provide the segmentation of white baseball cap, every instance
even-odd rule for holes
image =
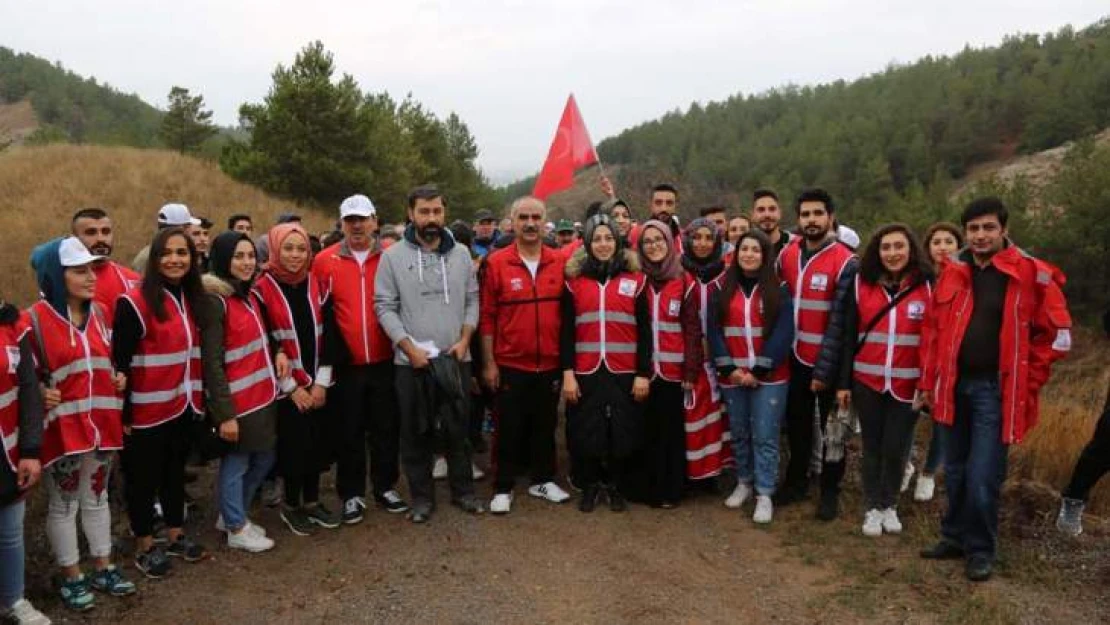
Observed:
[[[69,236],[62,240],[58,251],[60,263],[64,267],[79,267],[106,258],[103,256],[91,254],[82,242],[77,238],[73,236]]]
[[[178,203],[169,203],[162,206],[158,214],[158,224],[165,227],[191,225],[200,225],[202,221],[193,217],[186,205]]]
[[[838,225],[837,233],[837,237],[839,240],[853,249],[857,249],[859,246],[861,241],[857,232],[846,226],[842,225]]]
[[[376,210],[370,199],[366,195],[356,194],[345,199],[340,206],[340,219],[350,216],[356,216],[365,218],[376,217]]]

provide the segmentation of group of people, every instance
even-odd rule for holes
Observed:
[[[558,504],[572,498],[557,480],[556,433],[560,405],[564,405],[570,481],[586,514],[603,502],[619,513],[633,501],[668,510],[728,469],[738,480],[723,504],[737,510],[754,501],[753,522],[770,523],[775,509],[806,500],[812,481],[819,483],[818,519],[836,519],[853,412],[862,432],[863,535],[901,532],[897,511],[919,414],[927,410],[936,424],[914,496],[929,500],[942,456],[948,502],[939,543],[921,553],[928,558],[964,558],[969,579],[988,579],[996,550],[998,501],[1009,445],[1020,442],[1037,421],[1038,394],[1054,361],[1070,349],[1070,323],[1059,270],[1019,249],[1007,236],[1007,208],[996,198],[977,199],[965,208],[959,225],[936,223],[923,239],[902,223],[880,227],[857,256],[858,236],[837,224],[834,199],[822,189],[803,190],[793,205],[798,227],[786,232],[777,193],[756,191],[750,215],[732,217],[716,206],[680,227],[677,188],[664,184],[652,189],[649,218],[640,222],[604,181],[609,200],[589,206],[579,235],[548,222],[546,204],[533,196],[514,200],[502,225],[486,210],[471,224],[447,222],[448,199],[434,184],[417,187],[408,195],[406,223],[387,248],[374,204],[364,195],[349,196],[339,207],[339,232],[324,248],[290,215],[254,241],[249,216],[237,215],[217,237],[181,203],[164,205],[140,273],[113,262],[112,220],[102,208],[82,208],[73,217],[71,235],[39,245],[30,258],[42,298],[24,312],[6,304],[0,312],[0,340],[7,373],[0,378],[0,423],[7,462],[0,469],[0,601],[21,623],[49,622],[23,598],[22,498],[42,472],[49,498],[46,531],[59,569],[58,590],[67,608],[91,608],[94,594],[131,595],[137,588],[113,563],[108,485],[117,453],[138,570],[149,578],[166,576],[173,560],[202,561],[207,550],[185,531],[187,461],[191,455],[219,459],[217,526],[231,548],[257,553],[274,547],[273,535],[249,518],[261,483],[274,473],[284,486],[279,518],[296,537],[361,522],[370,502],[422,524],[436,511],[434,479],[445,471],[452,505],[474,515],[488,509],[475,487],[474,455],[488,410],[494,424],[492,514],[510,513],[519,477],[528,479],[527,495]],[[334,464],[340,509],[333,511],[321,499],[320,476]],[[87,576],[80,567],[77,516],[94,566]],[[780,433],[786,431],[788,463],[780,480]],[[410,500],[396,487],[403,470]]]

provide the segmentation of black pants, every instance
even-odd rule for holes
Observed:
[[[277,402],[277,419],[276,423],[277,439],[277,471],[283,480],[286,504],[293,507],[318,502],[321,463],[320,454],[322,432],[321,413],[315,409],[302,414],[291,399],[287,397]]]
[[[912,405],[898,400],[889,393],[879,393],[857,382],[853,386],[852,400],[859,414],[863,446],[861,470],[865,503],[868,509],[884,510],[896,506],[906,463],[912,445],[918,413],[912,409]]]
[[[396,366],[395,381],[400,417],[400,454],[412,501],[412,510],[432,510],[435,505],[435,487],[432,474],[435,450],[443,449],[448,466],[448,479],[453,499],[474,495],[474,486],[471,459],[471,447],[468,435],[470,371],[470,362],[459,363],[464,396],[452,406],[439,405],[438,414],[431,418],[427,428],[422,431],[421,419],[417,412],[415,375],[427,375],[406,365]]]
[[[517,476],[527,470],[532,484],[541,484],[553,480],[555,471],[555,432],[561,375],[558,371],[531,373],[509,368],[500,368],[501,387],[497,396],[498,416],[498,429],[496,441],[497,469],[495,493],[510,493]]]
[[[371,489],[376,496],[394,488],[399,476],[399,411],[394,386],[394,364],[390,361],[379,363],[346,367],[339,372],[334,395],[333,418],[337,419],[339,440],[335,442],[337,465],[337,493],[342,500],[365,496],[367,471],[367,443],[369,443]]]
[[[780,490],[804,490],[808,483],[808,472],[814,444],[814,434],[813,420],[815,401],[819,404],[821,428],[825,427],[829,416],[835,405],[835,389],[831,387],[815,395],[810,389],[813,369],[801,363],[791,355],[791,374],[786,415],[790,455],[783,486]],[[833,462],[823,462],[821,477],[821,491],[838,494],[845,467],[844,460]]]
[[[126,494],[128,512],[133,533],[137,537],[151,536],[153,532],[154,503],[156,499],[160,502],[166,525],[171,528],[183,528],[185,511],[185,468],[189,447],[190,428],[194,419],[194,413],[187,409],[185,413],[167,422],[148,428],[132,428],[131,434],[125,437],[124,448],[121,457],[123,472],[127,481]]]
[[[1064,497],[1086,501],[1090,491],[1095,485],[1110,469],[1110,405],[1107,405],[1097,425],[1091,440],[1084,449],[1074,469],[1071,480],[1063,493]]]
[[[650,394],[644,408],[644,449],[641,455],[643,465],[638,472],[642,475],[643,487],[642,498],[648,505],[675,504],[681,499],[685,478],[686,467],[685,446],[685,420],[683,406],[683,392],[681,383],[656,378],[651,383]]]

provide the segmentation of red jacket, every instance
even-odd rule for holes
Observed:
[[[993,256],[990,262],[1009,279],[1005,300],[1000,339],[1000,380],[1003,416],[1001,436],[1005,444],[1020,443],[1037,422],[1039,391],[1049,377],[1051,364],[1066,355],[1071,345],[1070,329],[1072,322],[1061,287],[1064,281],[1062,273],[1049,263],[1035,259],[1012,244]],[[973,305],[972,270],[967,259],[960,257],[945,264],[935,289],[928,319],[930,328],[922,386],[933,393],[933,418],[940,423],[950,425],[954,420],[956,399],[955,390],[958,377],[958,357],[962,341],[969,324]]]
[[[393,359],[393,350],[389,338],[382,328],[374,311],[374,290],[375,276],[381,257],[381,249],[372,249],[364,263],[360,265],[345,243],[341,242],[320,252],[313,261],[312,272],[326,293],[325,297],[331,297],[336,322],[351,357],[351,365],[361,365],[379,363]]]
[[[494,359],[498,366],[533,372],[550,371],[559,369],[560,299],[564,286],[563,273],[566,259],[560,251],[543,246],[534,280],[515,244],[487,255],[481,275],[479,331],[482,337],[493,337]]]
[[[141,276],[134,271],[111,260],[107,260],[101,263],[93,263],[93,270],[97,279],[94,296],[94,301],[100,305],[100,309],[104,314],[106,326],[110,333],[113,326],[115,308],[117,298],[134,287],[140,286]]]

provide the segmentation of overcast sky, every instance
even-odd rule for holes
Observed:
[[[910,0],[821,2],[806,0],[556,0],[326,1],[194,0],[172,4],[147,0],[46,1],[0,0],[0,45],[42,56],[163,107],[170,87],[177,84],[203,94],[220,124],[236,125],[240,103],[261,101],[270,86],[270,74],[278,63],[289,64],[302,45],[319,38],[334,55],[340,71],[352,74],[364,90],[389,92],[399,99],[409,92],[441,116],[455,110],[467,123],[481,147],[480,165],[498,183],[540,169],[568,92],[574,92],[595,142],[676,108],[787,84],[809,84],[862,76],[894,62],[910,62],[925,54],[954,53],[966,45],[996,45],[1007,33],[1051,31],[1069,23],[1082,28],[1110,13],[1107,0]]]

